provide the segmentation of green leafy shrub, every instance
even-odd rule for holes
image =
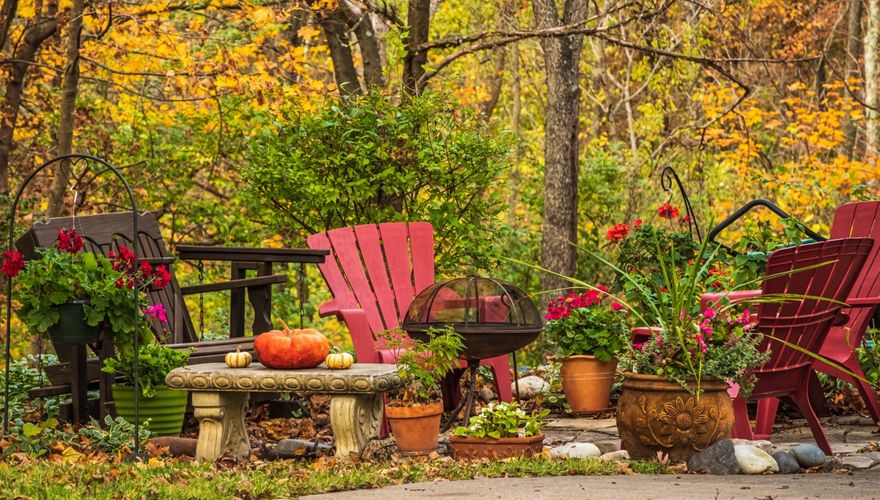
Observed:
[[[12,361],[10,365],[9,382],[10,420],[36,415],[42,415],[45,419],[57,416],[59,405],[61,401],[60,397],[32,398],[28,393],[33,389],[47,385],[48,379],[39,366],[56,363],[58,358],[54,355],[49,354],[40,356],[34,355],[28,355],[22,358]],[[0,407],[5,406],[5,393],[4,378],[0,376]]]
[[[172,370],[179,367],[185,366],[192,351],[174,349],[155,343],[145,343],[140,347],[138,363],[139,373],[139,386],[144,397],[153,397],[157,386],[164,385],[166,376]],[[120,352],[114,357],[105,359],[102,369],[103,372],[122,376],[125,384],[134,385],[134,358],[126,352]]]
[[[545,409],[539,412],[529,415],[516,403],[501,402],[503,403],[493,403],[483,408],[480,413],[471,417],[467,426],[458,426],[453,433],[458,436],[496,439],[512,437],[529,437],[541,434],[544,424],[544,419],[549,413],[550,409]]]
[[[376,92],[359,98],[342,102],[327,102],[321,110],[314,111],[292,106],[284,111],[285,120],[268,128],[253,139],[243,176],[250,186],[251,200],[266,213],[263,218],[291,237],[301,239],[310,234],[341,226],[392,221],[430,221],[436,229],[437,268],[440,273],[453,271],[463,264],[485,267],[499,254],[497,232],[502,230],[496,216],[504,208],[494,187],[506,165],[509,143],[491,137],[484,120],[473,113],[456,109],[436,95],[428,94],[418,98],[401,99]]]

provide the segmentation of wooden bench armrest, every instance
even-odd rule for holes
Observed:
[[[288,280],[286,275],[271,275],[252,278],[230,280],[214,283],[181,287],[181,294],[185,295],[237,289],[248,288],[284,283]]]
[[[242,262],[295,263],[323,263],[329,250],[281,248],[263,248],[231,247],[200,245],[177,245],[176,251],[180,259],[187,260]]]

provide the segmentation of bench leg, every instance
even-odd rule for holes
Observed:
[[[347,458],[353,453],[360,454],[369,440],[378,435],[382,414],[382,397],[378,394],[364,394],[362,395],[333,395],[330,404],[330,420],[336,446],[336,457]]]
[[[192,392],[192,401],[195,416],[199,422],[199,433],[196,451],[196,460],[201,461],[215,461],[225,455],[238,459],[247,460],[250,454],[250,445],[245,424],[245,414],[250,393],[244,392]]]

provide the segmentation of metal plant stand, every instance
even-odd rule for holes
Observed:
[[[83,154],[70,154],[51,159],[34,170],[20,185],[13,200],[7,221],[9,229],[7,247],[10,251],[14,245],[14,223],[18,205],[25,190],[38,174],[50,167],[56,166],[70,169],[84,163],[89,169],[94,164],[104,170],[96,171],[95,176],[111,171],[123,185],[129,198],[132,216],[132,236],[136,240],[138,232],[137,205],[130,185],[118,169],[106,161],[95,156]],[[72,364],[75,390],[72,395],[74,421],[85,422],[88,414],[86,356],[86,344],[76,345]],[[9,385],[11,354],[11,323],[13,278],[8,278],[6,290],[6,322],[3,425],[3,435],[9,435]],[[139,321],[137,282],[131,291],[134,308],[134,409],[135,415],[133,452],[135,457],[139,456],[139,398],[140,392],[138,380],[139,370]],[[134,261],[134,270],[138,267],[137,245],[133,245]]]

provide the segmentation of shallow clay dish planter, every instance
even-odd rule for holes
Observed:
[[[733,406],[724,381],[703,379],[699,400],[675,382],[659,376],[626,373],[622,393],[617,406],[617,425],[623,448],[627,450],[632,459],[640,460],[655,459],[658,451],[667,454],[671,460],[686,461],[693,455],[721,439],[730,437],[734,421]]]
[[[538,455],[542,452],[544,435],[540,435],[528,437],[514,437],[494,439],[490,438],[484,438],[453,436],[449,439],[454,458],[480,459],[484,458],[493,459],[503,459],[517,457],[522,457],[526,458]]]
[[[610,405],[610,394],[618,361],[613,357],[611,361],[603,362],[590,355],[573,355],[560,360],[562,364],[560,371],[563,391],[567,401],[573,413],[592,413],[609,409]]]
[[[437,449],[441,417],[443,407],[441,402],[416,406],[385,406],[385,414],[400,452],[407,454],[427,454]]]

